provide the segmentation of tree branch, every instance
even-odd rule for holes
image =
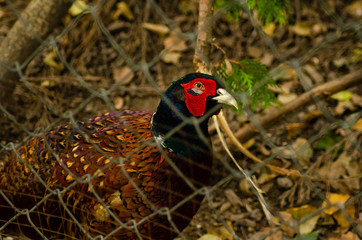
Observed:
[[[210,67],[210,63],[209,59],[211,46],[212,30],[211,26],[212,20],[211,18],[213,13],[213,0],[199,0],[199,10],[198,29],[198,33],[196,43],[195,53],[193,61],[196,72],[211,74]]]
[[[34,51],[44,40],[55,27],[59,24],[61,19],[66,13],[72,2],[71,0],[32,0],[12,28],[8,33],[6,38],[1,42],[0,49],[0,103],[7,105],[12,103],[12,92],[19,77],[16,71],[9,70],[9,68],[15,68],[15,63],[17,62],[21,65],[29,58]]]
[[[255,116],[260,125],[264,128],[268,128],[273,125],[276,121],[280,120],[282,115],[285,115],[300,107],[308,105],[312,100],[314,96],[329,95],[355,85],[361,84],[362,74],[362,69],[353,72],[348,74],[340,78],[326,83],[315,88],[310,91],[304,93],[297,98],[291,102],[287,104],[281,109],[272,109],[268,111],[268,115],[264,116]],[[235,134],[239,141],[244,142],[253,137],[258,131],[254,124],[251,123],[238,130]]]

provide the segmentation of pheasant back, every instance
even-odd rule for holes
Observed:
[[[4,230],[21,231],[29,237],[55,236],[68,239],[85,239],[99,235],[107,235],[112,239],[170,239],[178,234],[189,222],[198,209],[203,196],[193,193],[198,189],[208,184],[212,157],[209,151],[200,152],[194,159],[180,156],[157,145],[151,130],[152,113],[144,111],[124,111],[115,113],[108,113],[91,119],[87,122],[69,123],[56,127],[43,136],[30,139],[12,153],[2,167],[0,174],[0,188],[5,196],[0,196],[1,223],[11,222]],[[189,184],[184,181],[188,178]]]

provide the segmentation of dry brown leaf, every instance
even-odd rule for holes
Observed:
[[[60,71],[64,69],[64,66],[62,62],[58,62],[55,60],[57,57],[56,53],[53,51],[50,52],[44,57],[43,62],[47,65],[54,68],[55,69]]]
[[[134,76],[134,74],[131,68],[127,66],[125,66],[121,68],[117,68],[113,69],[113,79],[115,82],[119,82],[124,85],[126,85],[130,83]]]
[[[117,4],[117,8],[112,17],[112,19],[117,19],[122,15],[129,20],[134,20],[134,16],[131,10],[126,2],[122,1],[118,3]]]
[[[312,148],[310,144],[307,139],[303,138],[297,138],[293,144],[292,145],[295,151],[296,158],[299,163],[303,166],[309,166],[310,164],[310,160],[314,153]]]
[[[356,109],[356,108],[350,100],[346,100],[348,101],[339,101],[336,107],[335,106],[335,111],[337,115],[341,115],[347,110],[355,111]]]
[[[212,228],[208,228],[207,230],[208,234],[213,235],[211,236],[216,236],[223,240],[233,240],[233,236],[231,232],[224,226],[220,226],[222,227]],[[230,229],[234,229],[233,228],[231,221],[226,221],[227,224]]]
[[[225,195],[228,200],[232,205],[236,205],[243,206],[243,204],[241,200],[232,189],[226,189],[224,193],[225,193]]]
[[[199,238],[197,239],[200,240],[223,240],[222,238],[213,234],[208,234],[210,233],[206,234],[205,234]]]
[[[181,52],[187,50],[187,46],[185,41],[181,39],[176,35],[172,35],[170,36],[165,38],[163,44],[164,42],[164,46],[165,50],[170,51],[177,51]]]
[[[294,225],[293,217],[292,216],[289,212],[283,211],[279,213],[280,218],[282,219],[279,221],[281,225],[281,228],[287,235],[291,237],[296,233],[296,229]]]
[[[358,0],[353,2],[349,5],[348,5],[346,9],[348,13],[352,16],[356,18],[359,18],[359,20],[362,16],[362,1],[360,0]]]
[[[309,112],[304,116],[303,116],[302,120],[306,122],[307,122],[311,121],[320,116],[324,114],[323,113],[321,110],[314,110]]]
[[[150,31],[153,32],[157,33],[161,35],[165,35],[166,34],[170,31],[168,27],[165,25],[159,24],[147,23],[143,23],[142,25],[145,29]]]
[[[233,69],[232,65],[228,59],[225,59],[226,68],[225,73],[229,76],[231,76],[233,73]]]
[[[118,110],[122,109],[122,108],[124,105],[124,98],[120,97],[116,97],[113,101],[115,109]]]
[[[290,125],[289,123],[287,127],[288,135],[290,136],[294,136],[300,133],[300,131],[304,129],[307,125],[303,123],[290,123]]]
[[[292,30],[296,35],[303,36],[311,36],[312,34],[313,27],[313,23],[307,22],[305,22],[301,21],[303,22],[298,22],[298,23],[292,26],[291,25]]]
[[[275,232],[274,229],[268,227],[263,230],[263,233],[267,235],[268,236],[264,239],[267,240],[278,240],[283,239],[283,234],[281,230],[279,230]]]
[[[291,94],[279,94],[278,97],[277,96],[279,102],[283,105],[284,105],[292,101],[298,97],[297,94],[293,93],[289,93]]]
[[[261,185],[267,182],[268,182],[276,177],[277,177],[277,175],[272,173],[267,173],[263,172],[259,177],[257,181],[259,185],[260,184]]]
[[[263,52],[259,47],[252,46],[248,46],[247,49],[247,51],[248,55],[252,57],[253,58],[260,58]]]
[[[358,235],[350,231],[351,232],[348,232],[344,234],[342,234],[340,240],[357,240],[359,239]]]
[[[166,63],[171,63],[175,64],[179,63],[179,59],[181,58],[182,54],[178,52],[167,52],[167,53],[163,55],[161,59]]]
[[[351,99],[354,105],[355,104],[357,106],[362,107],[362,96],[355,94],[353,94]]]
[[[239,188],[242,192],[243,195],[250,196],[252,195],[252,193],[250,189],[250,185],[246,179],[247,178],[244,178],[240,180],[239,184]]]
[[[359,118],[355,124],[354,123],[353,129],[358,131],[362,131],[362,118],[360,118],[360,120]]]

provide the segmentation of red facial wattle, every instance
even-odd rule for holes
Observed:
[[[182,84],[180,85],[184,88],[185,94],[185,102],[188,109],[191,114],[195,116],[201,116],[205,113],[206,109],[206,105],[207,97],[210,96],[214,96],[217,86],[215,81],[213,80],[202,78],[198,78],[186,84]],[[201,85],[198,84],[201,83]]]

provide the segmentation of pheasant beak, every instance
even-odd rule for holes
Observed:
[[[238,109],[238,105],[234,97],[224,89],[223,88],[219,88],[216,90],[217,96],[216,96],[211,99],[218,101],[216,102],[221,103],[233,106],[237,109]]]

